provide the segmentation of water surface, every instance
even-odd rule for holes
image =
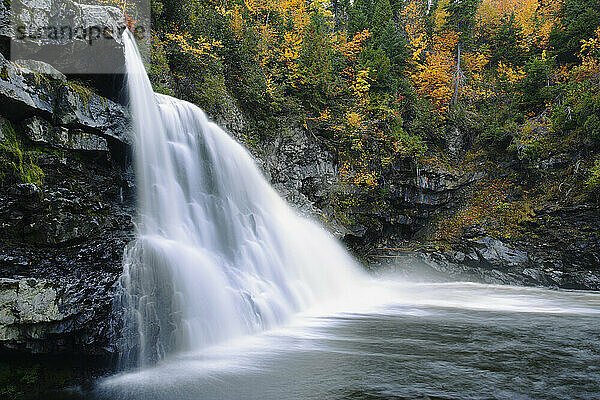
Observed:
[[[408,398],[457,399],[527,399],[531,398],[584,399],[600,399],[600,294],[596,293],[462,283],[405,283],[389,281],[377,283],[341,303],[304,313],[284,328],[242,338],[196,352],[173,355],[155,367],[108,378],[99,383],[96,394],[101,399],[245,399],[267,400],[302,399],[397,399]]]

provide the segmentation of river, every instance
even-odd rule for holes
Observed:
[[[249,336],[196,352],[175,354],[153,367],[110,377],[99,382],[94,395],[101,399],[142,399],[146,400],[205,399],[254,399],[258,400],[319,399],[600,399],[600,293],[462,283],[407,283],[388,278],[371,283],[371,287],[351,298],[343,312],[333,312],[326,307],[300,314],[284,327]]]

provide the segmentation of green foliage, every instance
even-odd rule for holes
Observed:
[[[502,151],[508,146],[512,138],[512,133],[516,129],[516,125],[512,120],[511,123],[503,124],[498,123],[487,125],[479,137],[480,142],[492,150],[497,150]]]
[[[373,13],[374,5],[373,0],[355,0],[350,13],[350,32],[353,34],[370,28],[370,23]]]
[[[152,11],[158,41],[153,46],[150,76],[156,90],[180,96],[201,106],[213,117],[224,117],[240,110],[246,124],[239,133],[251,147],[285,132],[293,125],[302,126],[312,134],[323,137],[339,158],[341,180],[346,185],[336,201],[343,207],[360,207],[383,200],[382,183],[389,164],[405,158],[451,167],[457,160],[446,157],[450,129],[459,128],[466,151],[484,161],[519,158],[523,165],[536,165],[539,159],[569,152],[595,157],[600,149],[600,107],[597,64],[599,55],[594,32],[599,20],[600,0],[565,0],[558,16],[559,5],[544,1],[442,0],[430,3],[394,0],[338,0],[329,2],[235,0],[218,4],[211,0],[153,0]],[[507,204],[516,205],[512,199],[502,198],[484,210],[506,221]],[[586,52],[580,51],[583,39],[590,41]]]
[[[152,83],[154,91],[159,93],[173,96],[174,92],[169,86],[171,79],[171,72],[167,55],[162,42],[159,39],[158,35],[154,32],[152,32],[152,43],[150,59],[150,63],[147,69],[148,75]],[[155,1],[151,4],[158,9],[153,12],[160,14],[160,10],[162,10],[162,3]]]
[[[584,82],[574,82],[564,86],[562,90],[561,102],[553,109],[552,122],[553,130],[565,134],[575,134],[581,139],[581,143],[587,145],[595,150],[600,147],[600,99],[597,94],[600,89],[600,84],[596,81],[588,81]]]
[[[585,182],[586,186],[592,189],[595,189],[600,188],[600,158],[597,158],[593,166],[589,171],[589,175],[586,181]]]
[[[519,26],[515,23],[513,13],[509,17],[503,18],[500,26],[490,42],[490,51],[491,55],[490,60],[491,65],[497,66],[499,62],[502,62],[513,65],[522,65],[526,57],[525,51],[520,44],[523,41],[522,32]]]
[[[333,74],[332,54],[331,47],[328,45],[327,32],[323,19],[323,15],[319,13],[315,13],[312,17],[309,27],[309,33],[303,43],[300,58],[300,63],[302,67],[301,73],[304,82],[301,91],[301,95],[310,112],[318,112],[324,108],[328,99],[331,95],[332,85],[334,81]]]
[[[461,33],[461,41],[467,42],[471,40],[475,17],[479,0],[462,0],[460,1],[450,1],[445,8],[445,10],[448,14],[446,21],[448,28]]]
[[[6,122],[2,129],[4,140],[0,142],[0,182],[34,183],[39,187],[43,186],[44,173],[38,165],[36,165],[37,153],[33,151],[24,151],[22,142],[10,123]]]
[[[521,108],[524,111],[530,111],[537,112],[542,108],[551,97],[551,88],[549,80],[550,63],[546,60],[540,58],[536,58],[525,65],[526,76],[516,87],[522,95]]]
[[[597,147],[600,142],[600,99],[596,93],[586,93],[582,98],[575,109],[575,115],[579,126],[583,127],[583,131],[592,144]]]
[[[381,32],[387,25],[391,21],[393,16],[392,11],[391,5],[389,0],[377,0],[375,4],[374,9],[373,16],[370,25],[370,29],[374,32]]]
[[[565,0],[560,15],[560,25],[555,26],[550,35],[550,45],[557,60],[562,63],[576,63],[582,40],[592,37],[595,29],[599,26],[600,16],[600,0]]]

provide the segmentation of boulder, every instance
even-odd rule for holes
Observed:
[[[63,85],[58,88],[54,118],[54,124],[87,131],[91,131],[106,137],[111,137],[127,144],[131,144],[130,129],[130,120],[128,111],[122,106],[106,99],[92,92],[76,86]]]
[[[506,244],[499,240],[488,237],[486,237],[470,242],[473,244],[480,259],[484,263],[496,267],[508,267],[508,268],[527,264],[529,259],[526,253],[512,248]]]
[[[109,152],[106,138],[86,132],[80,129],[69,129],[63,126],[54,126],[40,117],[34,116],[22,122],[23,131],[25,135],[31,142],[57,148],[68,150],[74,150],[104,152]]]
[[[14,121],[24,120],[24,129],[27,136],[32,142],[39,144],[47,144],[66,149],[104,151],[108,148],[106,138],[111,138],[130,145],[130,118],[128,110],[123,106],[105,98],[78,84],[62,81],[62,77],[53,72],[50,66],[45,66],[41,63],[32,63],[38,70],[45,71],[43,75],[21,67],[17,64],[9,61],[0,54],[0,102],[2,106],[0,113]]]
[[[53,128],[51,124],[44,119],[37,116],[26,119],[23,123],[23,131],[29,140],[37,144],[49,144],[53,142],[52,136],[52,132]]]
[[[13,33],[13,40],[11,44],[11,53],[13,58],[33,59],[46,62],[64,73],[119,73],[124,63],[121,34],[126,26],[124,15],[117,7],[83,4],[68,0],[25,0],[12,7]]]
[[[17,340],[21,334],[21,327],[43,323],[63,320],[66,316],[59,311],[59,301],[57,291],[51,283],[43,279],[26,278],[18,280],[14,279],[0,278],[0,341],[10,341]],[[43,330],[29,328],[29,334],[41,340],[44,336]]]
[[[31,116],[38,115],[50,118],[53,111],[53,88],[51,84],[45,80],[37,82],[33,82],[21,73],[16,65],[0,55],[0,104],[2,104],[0,111],[4,116],[17,120]]]
[[[28,59],[19,59],[14,62],[22,69],[22,73],[26,75],[29,74],[34,74],[36,73],[41,74],[48,78],[57,80],[62,81],[66,81],[66,76],[51,65],[47,63],[40,61]]]

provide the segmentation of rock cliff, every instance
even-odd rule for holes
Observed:
[[[110,358],[114,350],[111,343],[111,304],[116,281],[121,272],[121,259],[124,245],[131,239],[133,228],[132,219],[134,208],[132,175],[129,171],[129,116],[126,107],[98,95],[80,83],[69,81],[50,66],[40,63],[12,63],[0,55],[0,124],[3,132],[0,141],[1,175],[0,194],[0,293],[1,300],[0,345],[5,349],[38,353],[63,353],[96,355]]]

